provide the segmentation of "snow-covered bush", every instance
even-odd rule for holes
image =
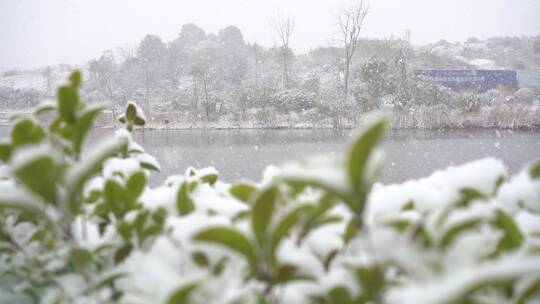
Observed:
[[[359,109],[363,112],[368,112],[379,108],[381,101],[377,98],[372,98],[370,93],[369,84],[359,80],[356,80],[353,84],[352,92],[355,101]]]
[[[428,106],[439,105],[448,106],[452,104],[455,98],[455,93],[449,89],[441,85],[426,77],[421,76],[417,76],[412,83],[412,89],[411,87],[412,96],[412,100],[407,104],[412,107],[419,106]]]
[[[536,97],[534,92],[530,89],[526,88],[521,88],[513,94],[514,97],[516,101],[517,102],[525,104],[531,104],[535,101]]]
[[[0,106],[4,109],[30,108],[36,106],[42,97],[41,93],[34,89],[17,89],[8,87],[4,87],[0,86]]]
[[[374,103],[378,102],[378,99],[384,95],[393,92],[394,88],[392,84],[395,82],[393,75],[389,73],[388,66],[386,62],[373,57],[367,62],[362,66],[360,74],[361,74],[361,80],[367,85],[367,89],[369,96],[371,100],[375,100]]]
[[[315,94],[299,89],[290,89],[288,90],[281,91],[274,95],[273,100],[273,104],[276,109],[281,112],[296,111],[303,111],[311,108],[315,106],[317,102],[317,98]]]
[[[465,91],[460,93],[457,98],[457,104],[460,109],[465,113],[470,113],[479,112],[482,106],[480,97],[476,94],[477,93]]]
[[[493,89],[486,92],[478,95],[483,105],[501,105],[505,103],[506,102],[506,98],[498,91]]]
[[[245,181],[229,184],[221,182],[216,170],[187,168],[184,174],[169,177],[160,187],[150,187],[148,181],[151,171],[159,170],[159,164],[135,142],[126,128],[117,131],[114,137],[85,150],[84,140],[102,106],[85,104],[79,97],[80,73],[73,73],[68,84],[58,89],[58,103],[39,108],[37,112],[54,111],[58,117],[46,128],[31,117],[19,117],[14,122],[10,139],[0,144],[1,174],[0,189],[0,301],[11,303],[39,302],[46,303],[417,303],[525,303],[538,298],[540,284],[540,163],[530,165],[514,177],[508,176],[504,165],[497,160],[487,159],[437,172],[428,178],[387,186],[376,183],[382,156],[377,147],[387,123],[385,117],[376,118],[353,137],[344,156],[318,156],[278,167],[268,167],[259,183]],[[144,116],[135,103],[128,103],[122,120],[128,127],[143,124]]]

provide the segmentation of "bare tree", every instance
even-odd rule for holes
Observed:
[[[89,66],[90,77],[93,82],[94,80],[99,90],[108,100],[115,100],[114,95],[114,89],[115,78],[117,71],[117,66],[115,62],[114,54],[110,50],[103,52],[102,56],[99,59],[90,61]]]
[[[47,96],[52,92],[52,88],[54,80],[54,77],[53,72],[51,66],[48,66],[42,70],[41,73],[44,79],[46,90],[45,95],[47,95]]]
[[[276,18],[271,24],[274,29],[279,37],[281,45],[282,68],[283,74],[282,78],[284,87],[288,87],[290,79],[289,80],[290,66],[289,60],[291,51],[289,47],[290,43],[290,39],[294,31],[295,24],[295,20],[289,17],[285,18]]]
[[[137,47],[139,47],[135,44],[127,44],[121,47],[118,47],[116,53],[118,54],[119,58],[119,63],[123,63],[136,57],[137,53]]]
[[[361,31],[363,27],[364,20],[368,13],[369,9],[369,4],[367,0],[356,0],[356,3],[351,7],[342,10],[338,17],[338,28],[340,37],[344,48],[345,56],[345,63],[344,93],[345,97],[347,96],[349,88],[350,69],[351,63],[359,41]]]

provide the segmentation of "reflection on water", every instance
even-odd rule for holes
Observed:
[[[303,158],[309,155],[321,153],[342,153],[350,133],[348,130],[136,130],[135,139],[160,161],[163,170],[154,180],[154,184],[158,184],[168,175],[183,173],[188,166],[200,167],[215,166],[221,174],[221,178],[227,181],[232,181],[243,178],[258,181],[265,167],[272,164],[278,165],[286,161]],[[383,183],[400,182],[408,179],[426,176],[435,170],[489,156],[502,159],[511,171],[515,172],[528,162],[540,156],[540,133],[533,131],[485,130],[393,130],[388,133],[383,146],[385,154],[385,164],[382,179]],[[91,141],[113,133],[108,129],[97,129],[92,135]],[[0,127],[0,135],[5,135],[8,130]]]

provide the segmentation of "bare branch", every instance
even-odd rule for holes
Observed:
[[[294,31],[295,23],[294,19],[289,17],[285,18],[277,18],[270,23],[278,35],[281,43],[281,52],[282,60],[283,74],[282,78],[284,87],[288,87],[289,83],[289,53],[290,49],[289,46],[291,37]]]
[[[277,18],[271,22],[271,25],[274,29],[278,35],[281,43],[281,46],[288,49],[289,45],[290,39],[294,31],[295,25],[295,20],[290,17],[285,17],[287,18]]]
[[[357,0],[354,6],[342,10],[338,17],[338,30],[341,37],[345,54],[345,83],[344,92],[347,96],[348,87],[350,64],[358,44],[365,19],[369,11],[369,2],[366,0]]]

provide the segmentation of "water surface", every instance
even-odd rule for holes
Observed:
[[[136,130],[134,137],[147,151],[158,159],[162,167],[162,172],[154,177],[152,184],[157,185],[168,175],[183,173],[188,166],[199,168],[209,166],[217,168],[223,180],[231,182],[240,179],[259,180],[265,167],[269,165],[278,165],[290,160],[301,159],[310,155],[322,153],[344,153],[351,131],[347,130],[147,130]],[[400,182],[410,179],[426,176],[435,170],[490,156],[502,159],[513,174],[525,164],[540,157],[540,131],[524,131],[475,129],[474,130],[393,130],[388,133],[383,144],[385,159],[382,181],[386,183]],[[111,129],[96,129],[89,140],[92,142],[113,133]],[[8,128],[0,128],[0,135],[7,135]]]
[[[347,130],[140,130],[135,133],[135,139],[160,160],[163,170],[160,179],[171,174],[183,173],[188,166],[200,167],[213,166],[218,169],[223,180],[232,181],[244,178],[258,181],[265,167],[269,165],[278,165],[290,160],[301,159],[310,155],[322,153],[344,153],[351,131]],[[503,160],[511,172],[516,172],[525,164],[540,157],[540,132],[530,131],[486,130],[395,130],[388,133],[383,144],[385,159],[382,181],[386,183],[399,182],[428,175],[435,170],[489,156],[498,158]]]

